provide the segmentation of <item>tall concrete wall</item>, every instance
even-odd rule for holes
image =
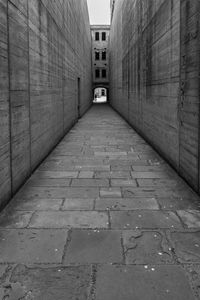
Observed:
[[[55,1],[45,0],[0,0],[0,205],[4,204],[20,186],[35,168],[74,123],[78,116],[78,94],[80,94],[80,114],[84,113],[90,105],[92,99],[91,56],[91,38],[86,0],[59,0]],[[80,93],[78,93],[78,78],[80,78]]]
[[[200,70],[200,0],[116,0],[113,12],[110,36],[110,82],[111,104],[117,110],[147,139],[151,142],[195,189],[199,190],[199,110],[200,82],[199,78]]]

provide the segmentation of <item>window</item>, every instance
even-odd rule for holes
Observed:
[[[105,90],[103,88],[101,91],[101,95],[104,96],[105,96]]]
[[[106,76],[106,69],[102,69],[102,78],[106,78],[107,74]]]
[[[106,51],[103,51],[102,54],[102,60],[106,60]]]
[[[97,51],[95,51],[95,60],[99,60],[100,58],[100,53]]]
[[[101,70],[97,69],[95,71],[95,76],[96,78],[100,78],[100,71]]]
[[[106,32],[102,32],[102,41],[105,41],[106,39]]]
[[[99,39],[99,32],[95,32],[95,40],[98,41]]]

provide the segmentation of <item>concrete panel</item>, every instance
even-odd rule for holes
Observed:
[[[10,124],[9,117],[9,91],[8,68],[8,45],[7,40],[8,42],[7,21],[7,4],[5,0],[0,0],[0,67],[0,127],[0,196],[0,206],[10,197],[11,193],[10,158],[10,127],[9,122]]]
[[[8,16],[9,38],[9,61],[10,95],[11,140],[11,153],[12,175],[12,192],[15,192],[30,173],[30,152],[29,113],[30,115],[29,106],[29,81],[28,46],[29,48],[28,39],[27,7],[27,1],[14,1],[14,3],[8,1]]]
[[[113,8],[110,41],[110,85],[112,106],[121,113],[132,126],[137,130],[158,150],[163,154],[166,158],[196,190],[198,190],[199,174],[199,89],[199,21],[200,5],[199,1],[176,0],[145,0],[141,1],[115,0]]]
[[[35,168],[45,157],[76,121],[79,115],[83,115],[89,107],[92,101],[91,60],[91,37],[87,4],[86,0],[78,1],[73,0],[67,1],[61,0],[55,1],[41,0],[0,0],[0,127],[0,204],[8,200],[23,183]],[[78,114],[78,95],[80,95],[80,110]],[[80,78],[80,84],[78,90],[78,78]]]

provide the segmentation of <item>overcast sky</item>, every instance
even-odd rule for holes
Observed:
[[[110,0],[86,0],[88,1],[88,5],[90,20],[91,25],[95,25],[100,24],[100,25],[105,24],[105,25],[110,24]]]

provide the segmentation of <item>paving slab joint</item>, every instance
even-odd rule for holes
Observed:
[[[89,291],[89,295],[87,300],[95,300],[96,298],[96,287],[97,271],[97,265],[92,265],[91,270],[91,275],[90,284]]]
[[[108,218],[108,228],[106,229],[111,229],[111,218],[110,211],[109,210],[105,211],[107,212]]]
[[[26,226],[22,228],[27,229],[28,229],[30,224],[31,224],[31,222],[35,213],[37,213],[37,211],[33,211]]]
[[[0,285],[6,284],[4,283],[8,281],[9,281],[13,271],[13,267],[12,265],[8,265],[3,273],[3,274],[0,279]]]
[[[62,265],[65,261],[65,258],[67,253],[67,249],[72,239],[72,230],[71,228],[68,232],[66,242],[63,250],[62,261],[61,259]]]
[[[171,238],[171,232],[170,230],[166,230],[165,233],[166,239],[169,245],[172,256],[175,262],[175,264],[180,265],[181,265],[180,261],[179,260],[177,254],[176,256],[175,246]]]
[[[181,224],[184,229],[188,229],[187,225],[185,224],[180,216],[177,212],[178,211],[174,211],[174,213],[177,217],[179,220]]]
[[[126,252],[124,244],[123,236],[121,232],[121,240],[120,238],[122,250],[123,264],[126,264]]]
[[[63,211],[63,209],[66,198],[62,198],[62,202],[60,206],[59,211]]]

